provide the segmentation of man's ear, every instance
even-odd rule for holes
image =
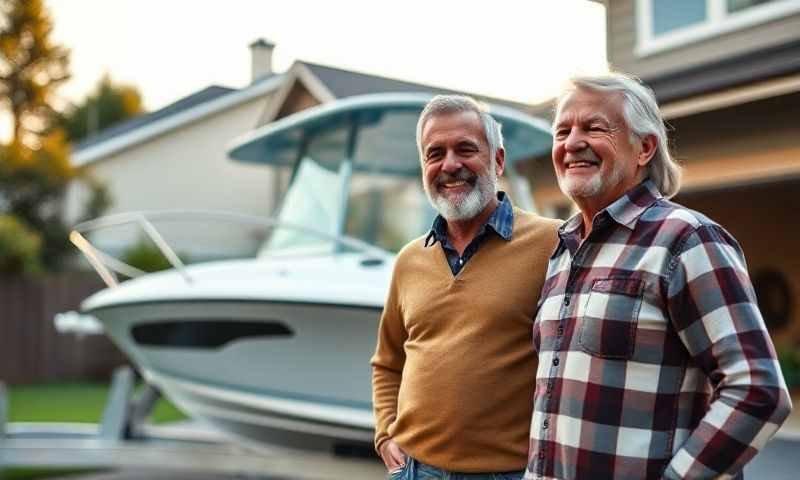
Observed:
[[[650,134],[640,138],[639,143],[640,151],[637,157],[637,163],[640,167],[644,167],[650,162],[656,151],[658,146],[658,142],[657,138],[654,134]]]
[[[505,152],[504,148],[498,148],[495,155],[495,165],[497,177],[501,177],[505,169]]]

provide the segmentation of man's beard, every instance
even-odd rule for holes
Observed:
[[[623,166],[617,161],[605,178],[600,169],[587,181],[570,177],[567,172],[557,178],[559,187],[563,193],[572,199],[593,197],[598,195],[605,189],[611,188],[616,186],[623,180],[624,174]],[[591,149],[586,148],[576,156],[581,160],[597,162],[599,166],[603,164],[597,157]]]
[[[484,174],[475,174],[463,167],[453,174],[442,172],[431,183],[423,182],[424,189],[431,204],[445,220],[452,221],[467,220],[475,217],[482,212],[497,194],[497,175],[493,163]],[[439,193],[438,186],[442,184],[459,180],[474,184],[469,192],[451,200],[448,195]]]

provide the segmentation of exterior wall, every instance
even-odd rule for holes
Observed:
[[[676,201],[704,213],[727,229],[739,242],[746,256],[749,271],[752,277],[765,270],[775,270],[781,272],[788,281],[793,305],[788,326],[771,332],[774,341],[779,348],[800,345],[800,257],[795,244],[800,236],[800,223],[794,221],[797,215],[797,193],[800,189],[800,181],[796,180],[725,191],[709,192],[699,192],[692,194],[681,194]]]
[[[769,99],[696,115],[671,121],[674,130],[671,136],[676,156],[684,165],[684,191],[690,191],[797,176],[800,176],[800,124],[796,119],[796,113],[800,107],[800,92]]]
[[[298,81],[295,82],[281,108],[276,116],[276,120],[288,115],[319,105],[320,101],[315,97],[309,93],[307,89]]]
[[[272,213],[275,201],[274,196],[275,173],[269,166],[236,163],[227,157],[227,149],[233,139],[254,128],[259,117],[270,97],[266,96],[216,114],[91,164],[89,168],[92,174],[108,185],[114,203],[106,215],[131,211],[177,209],[202,209],[223,210],[266,217]],[[223,244],[229,234],[221,224],[219,232],[175,227],[184,232],[172,235],[184,236],[178,243],[186,243],[185,249],[201,252],[206,247],[214,249],[216,244]],[[86,191],[72,190],[67,206],[68,218],[75,218],[79,203],[85,199]],[[120,231],[120,235],[129,243],[131,236],[140,234]],[[200,245],[198,234],[208,238],[208,245]],[[242,238],[231,242],[247,242],[246,236],[254,234],[245,231]],[[116,237],[108,242],[117,243],[122,241]]]
[[[640,57],[635,52],[637,38],[636,23],[636,0],[608,0],[607,5],[607,54],[611,68],[646,78],[650,78],[676,70],[682,70],[735,55],[784,43],[800,38],[800,13],[683,45],[672,49]]]

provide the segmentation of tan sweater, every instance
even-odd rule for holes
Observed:
[[[373,358],[373,400],[376,418],[376,449],[392,437],[407,454],[418,460],[447,470],[461,472],[499,472],[525,469],[537,361],[532,346],[532,324],[549,257],[556,244],[559,221],[542,218],[515,208],[512,238],[508,241],[491,234],[455,278],[440,245],[424,247],[422,238],[411,242],[399,253],[379,330],[376,352]]]

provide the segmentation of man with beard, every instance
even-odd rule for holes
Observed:
[[[505,156],[500,125],[472,99],[459,96],[437,96],[428,103],[418,120],[417,135],[424,189],[438,215],[429,234],[407,244],[398,255],[379,330],[376,352],[373,358],[373,399],[376,421],[375,447],[394,479],[439,478],[520,479],[526,466],[535,356],[531,345],[532,322],[547,260],[555,244],[558,221],[545,219],[513,207],[506,193],[497,191],[497,177],[503,174]]]
[[[728,232],[705,216],[668,200],[679,190],[680,170],[670,155],[665,127],[652,91],[634,79],[619,73],[574,79],[559,100],[553,130],[552,160],[561,190],[578,204],[580,211],[559,229],[559,244],[551,258],[534,327],[534,343],[539,353],[529,463],[525,479],[672,479],[738,478],[744,465],[762,448],[788,415],[791,405],[769,335],[759,312],[740,246]]]

